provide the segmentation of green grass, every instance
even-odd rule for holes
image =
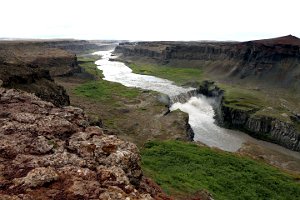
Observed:
[[[197,68],[182,68],[163,65],[153,64],[141,64],[131,63],[127,65],[134,71],[132,72],[145,75],[151,75],[167,79],[173,81],[178,84],[184,84],[188,82],[195,81],[201,81],[203,77],[203,72],[201,69]]]
[[[99,57],[78,57],[78,63],[86,72],[95,76],[96,77],[101,78],[103,77],[102,72],[98,69],[96,63],[95,65],[95,61],[99,59]]]
[[[253,110],[258,110],[267,105],[267,102],[265,98],[261,93],[260,91],[251,90],[233,86],[231,86],[223,84],[218,84],[218,86],[225,91],[224,96],[224,101],[226,105],[235,108],[248,111]]]
[[[230,153],[222,152],[205,147],[200,147],[194,144],[186,143],[178,141],[153,141],[146,144],[141,151],[142,159],[142,168],[146,175],[151,177],[162,187],[164,191],[171,195],[180,196],[188,195],[204,189],[209,191],[215,199],[229,199],[227,200],[240,199],[254,200],[263,199],[283,199],[287,200],[300,199],[300,184],[296,182],[295,178],[282,172],[277,169],[266,164]]]
[[[97,81],[91,81],[83,84],[75,88],[74,92],[76,95],[88,97],[96,100],[107,101],[112,100],[116,97],[127,98],[131,99],[136,97],[140,94],[140,90],[128,88],[120,84],[110,82],[103,80],[99,80]]]
[[[283,107],[282,107],[278,98],[271,97],[271,96],[261,91],[254,90],[243,88],[239,86],[235,86],[222,84],[217,84],[225,91],[224,96],[224,103],[226,106],[246,111],[253,111],[253,115],[257,117],[264,116],[275,118],[288,123],[293,123],[288,116],[291,115],[290,111]],[[287,115],[282,115],[285,113]]]
[[[108,103],[115,104],[120,100],[124,98],[131,99],[135,98],[139,95],[141,91],[135,88],[129,88],[118,83],[110,82],[102,79],[103,77],[102,71],[98,69],[96,64],[94,62],[100,58],[94,57],[79,57],[78,60],[79,65],[84,68],[86,72],[91,74],[95,76],[99,80],[94,81],[90,81],[82,84],[74,89],[73,91],[76,95],[81,96],[87,97],[92,99]]]

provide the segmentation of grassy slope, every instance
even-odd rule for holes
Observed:
[[[183,196],[187,194],[191,194],[204,189],[212,193],[215,199],[287,199],[291,200],[300,198],[300,184],[296,182],[295,178],[280,171],[275,168],[262,163],[235,154],[222,152],[204,147],[200,147],[194,144],[185,143],[177,141],[153,141],[146,144],[144,148],[141,152],[142,156],[142,167],[146,175],[151,177],[169,194],[177,196]]]

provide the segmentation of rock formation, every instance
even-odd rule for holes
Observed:
[[[139,164],[140,158],[137,147],[131,143],[123,141],[112,135],[105,135],[100,127],[89,125],[87,118],[81,109],[69,106],[62,108],[55,107],[52,103],[43,101],[35,95],[13,89],[0,88],[0,199],[121,199],[168,199],[154,183],[144,177]]]

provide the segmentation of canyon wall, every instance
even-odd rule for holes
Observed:
[[[294,124],[281,121],[275,118],[264,116],[259,116],[253,115],[253,113],[242,110],[235,108],[229,107],[224,104],[221,104],[223,126],[230,128],[237,129],[247,132],[248,134],[260,139],[272,142],[280,145],[292,150],[296,151],[300,151],[300,132],[296,128]]]
[[[257,88],[270,89],[276,93],[277,88],[281,89],[280,91],[291,93],[291,90],[296,95],[300,94],[300,39],[290,35],[284,37],[244,42],[215,42],[211,41],[195,42],[144,42],[122,43],[116,47],[115,52],[119,54],[123,60],[133,62],[137,60],[141,63],[155,62],[161,64],[157,66],[166,65],[176,67],[194,67],[201,68],[206,76],[214,80],[232,84],[248,85],[252,88]],[[229,128],[239,129],[255,137],[276,143],[296,151],[300,151],[299,114],[290,110],[285,110],[292,116],[287,116],[288,120],[282,121],[279,116],[278,118],[256,114],[256,110],[247,111],[226,103],[225,98],[219,98],[219,107],[217,110],[217,117],[220,124]],[[200,93],[208,96],[212,95],[219,96],[211,93],[208,87],[213,91],[217,88],[210,84],[196,90],[196,93]],[[186,99],[185,95],[177,97],[176,101],[180,101],[180,98]]]
[[[275,38],[271,40],[266,40],[243,42],[149,42],[127,43],[122,43],[116,48],[115,53],[121,53],[125,57],[144,57],[151,58],[165,64],[171,62],[174,64],[178,60],[195,61],[195,66],[200,68],[209,74],[218,75],[224,78],[233,79],[242,79],[263,84],[275,84],[284,87],[291,87],[300,89],[300,39],[293,36],[286,36],[279,38]]]
[[[227,128],[236,129],[246,132],[250,135],[257,138],[275,143],[295,151],[300,151],[300,133],[295,126],[295,124],[282,121],[278,119],[266,116],[255,115],[255,111],[251,110],[248,111],[237,108],[226,104],[223,97],[224,91],[219,88],[212,82],[205,81],[197,88],[196,93],[215,98],[217,103],[213,106],[216,114],[215,118],[218,124],[222,126]],[[299,120],[298,116],[294,116],[295,120]]]

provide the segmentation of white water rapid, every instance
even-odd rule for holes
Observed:
[[[244,143],[249,142],[264,146],[268,146],[268,148],[278,151],[287,155],[293,155],[300,158],[299,153],[291,151],[277,145],[263,141],[257,140],[242,132],[221,128],[214,123],[214,111],[211,104],[212,99],[210,99],[200,95],[200,96],[191,98],[185,103],[174,103],[170,109],[172,111],[178,109],[189,114],[189,122],[195,134],[194,139],[195,141],[199,141],[209,146],[219,148],[226,151],[236,152]],[[98,66],[99,69],[103,71],[104,79],[108,81],[120,83],[128,87],[135,87],[148,90],[156,91],[170,96],[170,97],[187,92],[195,88],[184,88],[176,85],[171,81],[151,76],[132,73],[132,70],[122,62],[112,61],[108,59],[113,58],[112,51],[103,51],[95,52],[94,54],[103,56],[101,59],[95,62]]]

